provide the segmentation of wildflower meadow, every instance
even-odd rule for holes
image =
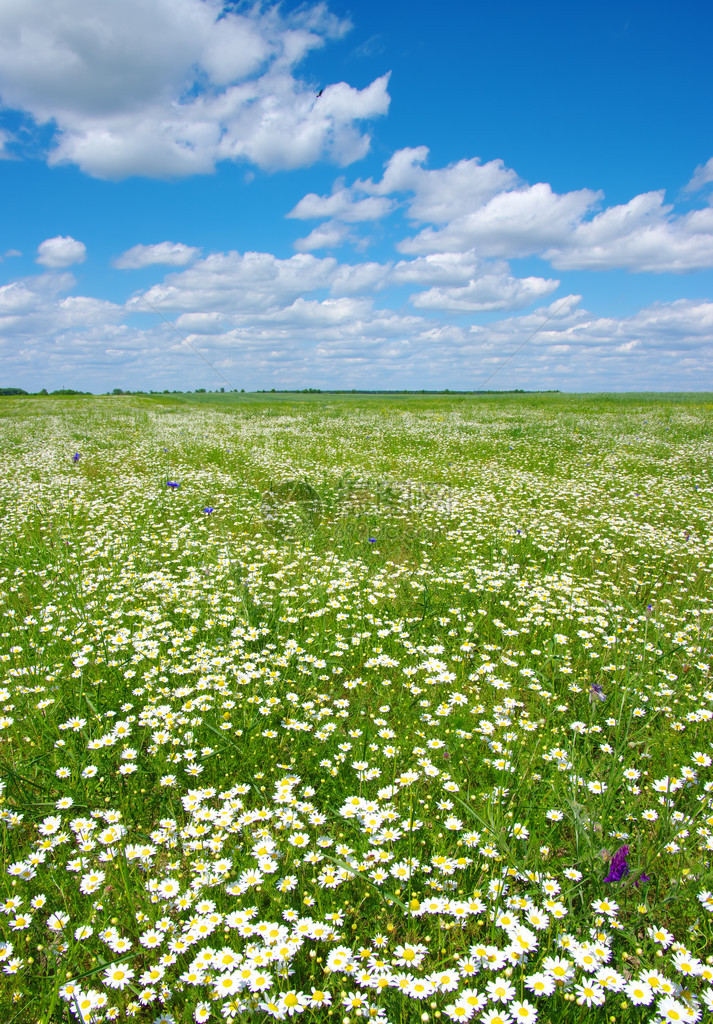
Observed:
[[[0,1020],[5,1024],[125,1021],[184,1024],[194,1021],[414,1022],[692,1022],[711,1019],[713,1008],[713,689],[710,681],[713,548],[713,403],[709,396],[209,396],[0,398],[2,461],[0,530]]]

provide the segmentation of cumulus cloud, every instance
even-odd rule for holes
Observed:
[[[51,337],[57,332],[69,328],[86,328],[116,323],[122,317],[122,308],[111,302],[87,296],[68,296],[64,294],[75,288],[76,282],[71,272],[59,273],[50,272],[10,283],[0,288],[0,338],[12,343],[24,339],[33,339],[33,343],[51,345]]]
[[[72,327],[82,328],[95,327],[101,327],[109,323],[115,323],[120,317],[121,307],[108,301],[86,296],[67,296],[59,301],[57,305],[57,312],[54,322],[54,327],[61,329]]]
[[[167,241],[160,243],[148,245],[138,244],[127,250],[113,261],[113,266],[119,269],[139,269],[156,264],[180,267],[186,266],[196,257],[200,249],[183,244]]]
[[[461,337],[451,342],[452,349],[460,351],[465,372],[470,357],[465,354],[470,344],[479,350],[482,373],[478,381],[488,380],[491,387],[555,387],[567,390],[629,391],[634,381],[637,388],[695,390],[710,385],[710,361],[713,356],[713,303],[707,300],[680,300],[670,303],[656,303],[626,317],[598,317],[581,307],[581,296],[570,296],[563,302],[556,302],[526,314],[502,319],[484,326],[472,325]]]
[[[477,158],[460,160],[443,168],[427,169],[422,166],[428,157],[427,146],[398,150],[386,164],[382,179],[375,183],[370,180],[359,184],[366,191],[382,195],[408,191],[414,194],[409,206],[409,218],[416,222],[444,224],[479,209],[499,194],[515,188],[520,182],[519,176],[499,159],[483,163]]]
[[[515,278],[507,263],[480,261],[472,251],[466,254],[439,254],[396,263],[363,262],[352,264],[338,262],[334,257],[316,257],[304,252],[287,259],[280,259],[269,253],[249,252],[214,253],[180,272],[171,274],[146,292],[144,297],[159,310],[201,317],[220,317],[220,324],[226,323],[225,317],[273,313],[303,299],[311,292],[321,292],[332,297],[373,295],[390,285],[412,284],[421,289],[434,286],[411,296],[412,305],[421,309],[461,312],[473,312],[518,309],[540,300],[557,288],[559,281],[535,277]],[[135,295],[126,308],[146,310],[144,300]]]
[[[413,305],[418,308],[461,313],[519,309],[538,301],[558,287],[559,281],[534,277],[516,278],[505,261],[481,261],[473,249],[461,253],[439,253],[397,262],[390,275],[390,281],[401,284],[411,284],[431,288],[414,294],[411,299]]]
[[[76,240],[70,236],[57,236],[45,240],[38,246],[36,262],[48,268],[59,269],[84,261],[86,257],[86,246],[81,242]]]
[[[427,225],[413,237],[404,239],[396,246],[400,252],[414,255],[477,250],[481,257],[515,258],[539,253],[546,247],[564,242],[584,216],[603,197],[600,192],[582,189],[559,195],[546,183],[527,185],[499,159],[483,163],[477,158],[460,160],[443,168],[429,169],[425,167],[429,152],[426,146],[398,150],[387,162],[381,180],[357,180],[350,187],[339,181],[329,196],[305,195],[287,216],[298,218],[321,217],[330,218],[329,225],[381,218],[392,212],[399,205],[394,197],[406,193],[406,215],[412,223]],[[314,249],[320,237],[319,228],[309,238]],[[324,238],[330,235],[323,225]]]
[[[329,196],[319,196],[314,193],[307,194],[286,216],[289,218],[306,219],[333,217],[349,223],[378,220],[390,212],[395,204],[386,198],[370,197],[355,200],[353,190],[338,186]]]
[[[336,221],[329,221],[316,227],[307,236],[299,238],[295,241],[294,246],[299,252],[309,252],[321,249],[331,249],[340,247],[351,237],[349,228],[346,224]]]
[[[513,258],[531,255],[568,238],[585,213],[601,198],[601,194],[585,188],[561,195],[554,193],[548,183],[540,183],[510,191],[500,192],[474,210],[457,214],[439,229],[425,228],[414,237],[401,242],[397,248],[404,253],[422,253],[445,251],[463,251],[474,247],[482,256]]]
[[[208,312],[206,313],[192,313],[182,314],[175,320],[175,326],[180,330],[201,335],[214,335],[223,333],[225,330],[225,318],[222,314],[215,312]]]
[[[520,339],[528,339],[528,349],[553,354],[567,352],[584,354],[589,359],[599,356],[602,361],[600,370],[613,355],[642,356],[642,366],[648,361],[647,372],[652,372],[661,358],[673,363],[692,353],[698,354],[702,369],[713,351],[713,303],[709,300],[678,300],[667,303],[655,303],[625,317],[596,317],[580,306],[581,296],[570,296],[564,307],[555,303],[522,316],[507,318],[487,326],[470,328],[475,336],[488,337],[504,353]],[[631,378],[618,383],[631,387]],[[664,377],[658,384],[668,384]],[[698,386],[700,381],[690,381]],[[524,360],[529,359],[525,350]]]
[[[507,263],[474,262],[474,255],[426,256],[391,266],[374,263],[346,265],[304,254],[283,261],[268,253],[222,253],[196,261],[194,265],[169,274],[148,293],[154,304],[169,316],[194,347],[239,387],[292,386],[389,387],[477,387],[491,374],[493,387],[562,387],[582,390],[627,389],[635,379],[638,387],[709,388],[713,352],[713,302],[703,299],[656,303],[625,317],[601,317],[586,310],[579,295],[570,295],[523,313],[463,326],[448,321],[447,313],[459,303],[495,307],[510,286],[509,302],[518,302],[517,290],[530,287],[512,278]],[[14,381],[42,387],[58,373],[78,386],[106,390],[116,386],[149,387],[211,386],[222,382],[163,322],[135,328],[132,313],[146,308],[137,298],[122,307],[91,296],[73,294],[77,284],[71,273],[50,271],[0,287],[0,357]],[[414,315],[376,305],[377,285],[397,274],[442,295],[443,306],[428,299]],[[530,291],[533,303],[542,284]]]
[[[30,287],[23,281],[18,281],[0,287],[0,318],[6,322],[6,318],[28,313],[35,310],[39,303],[39,298],[36,290]]]
[[[372,291],[377,291],[386,286],[390,280],[390,264],[382,264],[375,262],[367,262],[353,265],[343,263],[336,267],[330,285],[330,292],[334,295],[349,295]]]
[[[637,195],[629,203],[607,208],[589,221],[578,224],[560,246],[547,250],[542,254],[558,269],[601,269],[624,268],[640,272],[681,272],[713,266],[713,208],[709,207],[676,217],[672,214],[673,207],[664,203],[663,190]]]
[[[346,33],[350,22],[335,17],[320,3],[283,14],[278,5],[247,8],[242,13],[215,0],[104,0],[99,7],[93,0],[25,0],[0,5],[0,96],[5,106],[29,114],[37,124],[55,127],[54,144],[49,155],[50,164],[75,164],[94,177],[118,179],[131,175],[166,177],[211,172],[219,160],[245,160],[267,169],[306,166],[323,157],[343,166],[364,155],[371,141],[359,124],[386,113],[389,103],[387,74],[359,91],[344,82],[327,84],[318,100],[311,84],[296,77],[293,71],[307,53]]]
[[[221,313],[236,313],[262,311],[286,306],[305,294],[317,290],[327,290],[333,281],[338,263],[333,257],[320,258],[307,254],[297,254],[288,259],[280,259],[268,252],[241,252],[213,253],[183,271],[168,275],[162,283],[153,286],[145,294],[150,303],[162,311],[202,313],[207,311]],[[138,296],[129,301],[127,309],[145,311],[145,306]]]
[[[329,218],[306,236],[295,241],[294,245],[297,250],[303,252],[326,248],[335,248],[342,245],[348,240],[355,240],[349,230],[348,225],[379,220],[391,212],[396,203],[384,197],[370,196],[358,198],[354,187],[346,189],[337,181],[331,195],[321,196],[314,193],[306,194],[286,216],[295,219]]]
[[[462,287],[432,288],[418,294],[411,299],[416,308],[455,312],[482,312],[517,309],[523,308],[548,295],[558,287],[559,281],[535,277],[515,278],[508,274],[491,273],[484,275]]]
[[[398,264],[394,273],[415,278],[438,268],[440,274],[460,273],[476,252],[480,259],[514,259],[540,255],[559,270],[624,268],[634,272],[684,272],[713,266],[713,205],[678,215],[661,190],[639,194],[626,203],[600,209],[605,198],[601,191],[585,188],[558,194],[545,182],[528,185],[498,159],[483,164],[477,159],[461,160],[443,168],[427,169],[427,147],[400,149],[387,161],[381,179],[356,180],[351,186],[339,179],[330,195],[307,194],[287,215],[294,218],[325,217],[324,221],[296,245],[304,251],[342,244],[352,239],[344,225],[384,217],[401,207],[412,224],[423,226],[416,234],[402,239],[395,247],[402,253],[435,260],[431,265],[412,261],[410,270]],[[713,158],[697,169],[686,190],[698,191],[713,180]],[[444,302],[443,308],[468,307],[466,294],[457,299],[439,290],[418,302]],[[546,286],[532,280],[512,292],[514,303]],[[447,254],[464,254],[466,263],[444,262]],[[452,282],[452,286],[468,285],[472,277]],[[481,308],[476,298],[472,310]],[[446,282],[434,280],[434,288]]]
[[[713,156],[706,163],[697,167],[692,177],[683,190],[686,192],[696,192],[713,182]]]
[[[329,227],[335,234],[341,224],[378,220],[393,212],[399,204],[393,196],[403,193],[412,193],[407,205],[408,216],[413,222],[442,224],[477,209],[504,190],[514,188],[519,182],[518,176],[497,159],[484,164],[477,158],[459,161],[445,168],[428,170],[423,167],[429,152],[427,146],[400,149],[387,161],[381,180],[357,180],[352,186],[345,186],[341,178],[335,185],[331,195],[321,196],[311,193],[303,197],[287,216],[293,218],[330,218]],[[317,248],[320,239],[333,237],[325,224],[308,235],[310,248]],[[299,240],[298,247],[305,248],[304,240]]]
[[[415,259],[398,261],[392,272],[392,279],[397,283],[412,284],[422,286],[436,285],[453,286],[467,285],[475,276],[481,263],[473,249],[463,253],[442,252],[419,257]]]

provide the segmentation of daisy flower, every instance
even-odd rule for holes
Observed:
[[[673,997],[665,997],[659,1001],[657,1008],[657,1014],[668,1024],[693,1024],[698,1018],[698,1014]]]
[[[538,1012],[537,1008],[526,1000],[524,1001],[515,1001],[510,1005],[509,1010],[512,1016],[513,1020],[519,1024],[534,1024],[538,1016]]]
[[[625,985],[624,990],[631,1001],[635,1005],[650,1005],[654,997],[653,991],[650,985],[644,981],[631,981]]]
[[[602,1005],[605,1001],[605,993],[601,986],[594,982],[586,982],[579,984],[575,987],[577,1005],[583,1006]]]

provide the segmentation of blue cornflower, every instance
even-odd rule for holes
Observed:
[[[590,700],[593,704],[596,698],[601,702],[605,702],[607,698],[601,685],[597,683],[593,683],[590,688]]]
[[[206,506],[203,510],[204,514],[211,514],[214,510],[214,508],[210,506]]]
[[[178,489],[180,487],[180,483],[175,481],[167,480],[167,487],[174,489]]]
[[[376,543],[376,538],[372,537],[369,538],[369,543]]]
[[[72,462],[77,463],[80,459],[80,454],[81,453],[75,452],[72,458]]]

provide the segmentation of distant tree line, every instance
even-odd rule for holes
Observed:
[[[255,394],[320,394],[331,395],[354,394],[377,395],[433,395],[438,394],[461,395],[494,394],[543,394],[560,393],[558,388],[545,391],[517,389],[489,390],[461,390],[455,391],[447,388],[430,390],[422,389],[324,389],[311,387],[302,389],[258,389]],[[225,388],[213,391],[198,387],[194,391],[188,390],[125,390],[118,387],[104,394],[115,396],[175,395],[192,394],[225,394]],[[18,387],[0,387],[0,396],[89,396],[95,393],[69,388],[58,389],[49,392],[44,388],[37,392],[30,392]],[[238,393],[238,389],[234,388],[227,393]],[[246,389],[240,388],[239,393],[244,394]]]
[[[68,395],[91,395],[92,393],[69,388],[60,389],[49,392],[44,388],[37,392],[29,392],[24,389],[16,387],[0,387],[0,396],[8,396],[51,395],[57,396]]]

